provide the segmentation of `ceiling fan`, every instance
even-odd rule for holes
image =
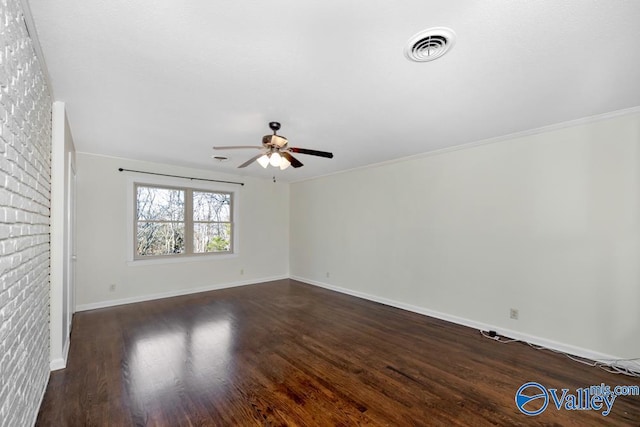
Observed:
[[[214,146],[213,149],[217,150],[240,149],[260,149],[261,153],[251,158],[237,167],[244,168],[256,161],[265,169],[270,163],[274,167],[278,167],[283,170],[290,166],[298,168],[304,165],[290,153],[295,153],[318,156],[328,158],[333,158],[333,154],[329,152],[308,149],[288,146],[288,140],[284,136],[276,135],[281,126],[279,122],[270,122],[268,127],[273,131],[273,135],[265,135],[262,139],[262,146]]]

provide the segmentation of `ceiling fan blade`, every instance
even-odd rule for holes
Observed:
[[[293,147],[289,147],[289,151],[296,153],[311,155],[323,157],[328,158],[333,158],[333,153],[322,151],[308,149]]]
[[[259,158],[264,154],[262,153],[260,153],[237,167],[240,168],[244,168],[248,166]]]
[[[214,146],[213,149],[218,150],[238,149],[261,149],[264,147],[260,146]]]
[[[303,164],[289,153],[285,151],[279,153],[284,157],[290,162],[292,167],[297,168],[298,168],[304,165]]]

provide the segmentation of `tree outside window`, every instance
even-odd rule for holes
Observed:
[[[135,258],[142,258],[157,256],[174,256],[199,254],[228,253],[232,252],[232,234],[233,230],[232,213],[232,193],[227,193],[199,190],[188,188],[175,188],[136,184],[135,188],[136,204],[135,243]]]

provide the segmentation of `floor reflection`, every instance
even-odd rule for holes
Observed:
[[[208,390],[213,391],[227,383],[230,372],[232,337],[232,326],[228,317],[198,316],[194,315],[186,326],[183,317],[182,324],[164,325],[156,327],[152,330],[140,331],[129,334],[129,352],[123,364],[128,365],[128,380],[126,384],[131,399],[142,406],[162,404],[168,402],[186,388],[192,390]]]
[[[230,371],[231,353],[231,326],[228,320],[214,321],[196,325],[193,330],[190,352],[193,368],[191,373],[195,386],[202,388],[209,388],[212,386],[225,384]]]
[[[132,391],[143,396],[148,397],[159,395],[172,386],[175,378],[183,368],[184,360],[185,334],[177,331],[157,333],[152,336],[147,336],[143,339],[136,341],[133,348],[129,361]]]

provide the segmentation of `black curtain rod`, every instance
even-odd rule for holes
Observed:
[[[125,171],[139,173],[154,175],[170,177],[204,181],[221,183],[234,184],[244,186],[244,183],[240,182],[227,181],[211,179],[198,178],[182,176],[166,174],[150,172],[134,170],[121,168],[117,168],[120,172]]]

